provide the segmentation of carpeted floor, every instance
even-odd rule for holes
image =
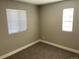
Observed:
[[[41,43],[38,43],[20,52],[14,55],[7,58],[5,59],[79,59],[79,55],[74,53],[63,50],[52,46],[44,43],[39,42]]]

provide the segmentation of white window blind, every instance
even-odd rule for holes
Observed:
[[[26,25],[27,21],[26,23],[27,18],[26,11],[24,10],[20,10],[10,9],[6,9],[7,18],[8,26],[8,33],[10,34],[19,32],[26,31],[27,27],[27,23]]]
[[[63,19],[62,26],[62,30],[65,31],[72,32],[73,28],[73,20],[74,8],[66,8],[68,9],[64,9],[63,12]]]

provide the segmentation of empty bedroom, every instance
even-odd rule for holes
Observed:
[[[0,59],[79,59],[79,0],[0,0]]]

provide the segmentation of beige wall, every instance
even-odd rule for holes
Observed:
[[[51,4],[45,5],[40,8],[41,10],[40,9],[41,14],[40,12],[41,16],[40,14],[41,20],[41,24],[40,22],[41,30],[41,36],[45,36],[42,38],[46,38],[44,39],[47,40],[47,41],[62,45],[68,47],[72,48],[77,49],[79,50],[79,1],[78,0],[74,0],[72,1],[68,1],[60,2],[55,4]],[[66,32],[62,31],[62,12],[64,8],[75,8],[74,15],[74,23],[73,32]]]
[[[79,2],[78,0],[72,1],[66,1],[53,4],[50,4],[42,6],[40,8],[34,5],[27,4],[11,1],[7,1],[3,0],[5,1],[0,1],[0,55],[2,55],[9,52],[14,50],[25,45],[34,41],[38,39],[39,37],[43,37],[44,39],[45,40],[58,44],[72,48],[77,49],[79,50],[79,9],[78,5],[79,7]],[[6,16],[6,8],[15,9],[26,10],[28,14],[28,21],[27,19],[28,23],[26,24],[28,24],[28,28],[27,31],[22,32],[10,35],[8,33],[7,21]],[[63,32],[62,29],[62,12],[64,8],[75,8],[74,17],[74,25],[73,32]],[[40,26],[39,28],[39,24],[40,22]],[[40,36],[39,35],[40,33]]]
[[[2,55],[16,49],[25,45],[34,41],[38,39],[39,35],[39,29],[38,31],[39,27],[38,29],[39,24],[38,21],[39,23],[38,16],[38,7],[33,5],[21,3],[12,1],[5,1],[7,0],[3,1],[0,0],[0,55]],[[27,19],[28,23],[28,27],[27,31],[22,32],[14,34],[10,34],[12,35],[8,34],[7,22],[6,15],[6,8],[15,9],[26,10],[28,14],[27,13],[28,17],[28,21]]]

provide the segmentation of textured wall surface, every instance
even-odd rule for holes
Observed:
[[[68,1],[60,2],[58,3],[45,5],[40,8],[41,10],[40,9],[41,14],[40,12],[41,22],[40,21],[41,29],[41,37],[42,35],[44,39],[45,38],[47,41],[52,42],[56,44],[58,44],[68,47],[73,48],[79,50],[79,1],[77,0],[68,0],[70,1],[66,0]],[[73,32],[66,32],[62,31],[62,13],[64,8],[74,8],[75,9],[74,14],[74,21],[73,28]]]
[[[39,24],[38,21],[39,23],[38,16],[38,7],[34,5],[27,4],[18,2],[10,1],[6,0],[8,1],[4,0],[6,1],[3,0],[3,1],[0,0],[0,55],[2,55],[12,51],[25,45],[34,41],[38,39],[39,35],[39,27],[38,29]],[[27,12],[27,17],[28,15],[27,22],[28,20],[27,25],[28,23],[28,29],[26,31],[17,33],[15,34],[10,34],[12,35],[8,34],[8,31],[7,21],[6,14],[6,8],[13,9],[26,10]]]

